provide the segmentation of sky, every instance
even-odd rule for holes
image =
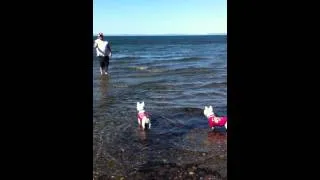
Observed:
[[[151,35],[174,34],[227,34],[227,0],[93,0],[93,33],[96,34],[102,32],[106,35]]]

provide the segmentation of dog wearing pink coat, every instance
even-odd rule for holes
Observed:
[[[208,119],[208,123],[210,128],[213,130],[216,128],[214,127],[225,127],[227,131],[227,116],[219,117],[217,117],[213,111],[213,110],[212,106],[206,107],[208,106],[205,106],[204,113],[204,114]]]
[[[145,112],[144,108],[145,104],[144,101],[141,103],[137,102],[137,106],[138,116],[137,114],[138,122],[139,126],[142,127],[143,130],[147,129],[145,128],[151,129],[151,123],[148,113]],[[147,128],[146,126],[147,124]]]

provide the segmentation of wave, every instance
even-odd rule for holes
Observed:
[[[225,81],[222,81],[218,82],[214,82],[208,83],[199,87],[200,88],[216,88],[223,87],[227,87],[227,82]]]
[[[118,56],[114,55],[111,59],[112,61],[112,59],[117,60],[123,60],[136,59],[140,59],[143,57],[139,56],[133,56],[119,55]]]
[[[140,59],[157,60],[166,60],[183,61],[193,61],[197,60],[210,59],[210,57],[202,56],[192,56],[190,57],[182,56],[178,54],[169,54],[164,55],[113,55],[112,59],[118,60],[125,59],[123,60],[130,59]]]
[[[211,59],[208,57],[203,57],[199,56],[195,57],[183,57],[175,56],[172,56],[168,57],[151,57],[151,61],[152,60],[155,62],[164,61],[168,62],[167,61],[173,62],[171,61],[178,62],[192,62],[202,60]]]
[[[202,118],[204,117],[203,112],[204,109],[203,108],[191,107],[178,107],[174,108],[169,108],[161,112],[165,112],[167,113],[162,115],[168,117],[172,118],[187,117],[198,117]],[[214,106],[215,114],[216,112],[217,116],[224,115],[226,110],[226,107],[220,107]]]
[[[179,67],[171,66],[173,67],[168,66],[168,67],[157,68],[145,66],[127,66],[129,67],[121,68],[122,69],[114,68],[112,69],[113,73],[114,73],[121,76],[117,78],[123,77],[124,78],[135,78],[133,79],[139,78],[137,79],[144,77],[153,78],[151,77],[158,78],[167,78],[171,79],[171,77],[173,77],[177,75],[181,77],[182,76],[200,76],[207,75],[210,73],[212,73],[213,69],[211,68],[204,68],[188,66],[183,67],[183,68]],[[178,77],[174,78],[177,80]]]
[[[207,57],[202,57],[198,56],[200,57],[189,57],[177,58],[174,60],[179,61],[192,61],[197,60],[210,59]]]
[[[180,75],[194,75],[192,76],[196,75],[210,73],[212,70],[212,68],[202,68],[194,67],[186,66],[188,67],[181,68],[177,68],[165,71],[164,73],[168,74],[166,75],[171,75],[175,74]]]
[[[157,81],[152,81],[139,83],[130,87],[131,88],[136,88],[150,90],[167,90],[174,89],[175,86],[167,83],[163,83],[164,81],[165,80],[161,80]]]

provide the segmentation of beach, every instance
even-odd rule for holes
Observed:
[[[95,50],[93,49],[93,158],[93,179],[227,179],[227,134],[215,133],[210,131],[207,120],[203,113],[204,106],[212,105],[216,114],[223,116],[227,115],[227,35],[211,35],[204,36],[105,36],[112,46],[113,54],[110,63],[108,76],[101,76],[99,70],[99,63],[95,56]],[[152,128],[146,132],[138,129],[136,103],[144,100],[146,112],[150,113]]]

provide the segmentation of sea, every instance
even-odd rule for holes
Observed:
[[[192,176],[196,172],[202,172],[202,178],[211,173],[223,180],[227,178],[227,135],[216,135],[209,129],[207,120],[203,113],[204,106],[212,106],[216,114],[220,116],[227,116],[227,35],[193,36],[106,36],[105,38],[110,44],[113,52],[109,67],[109,74],[100,76],[99,63],[93,48],[93,175],[95,179],[110,179],[114,178],[133,179],[140,179],[149,173],[148,179],[155,176],[167,179],[169,174],[178,173],[171,170],[175,168],[185,172],[187,176]],[[144,101],[146,111],[150,114],[151,122],[151,129],[143,132],[138,125],[136,103]]]

